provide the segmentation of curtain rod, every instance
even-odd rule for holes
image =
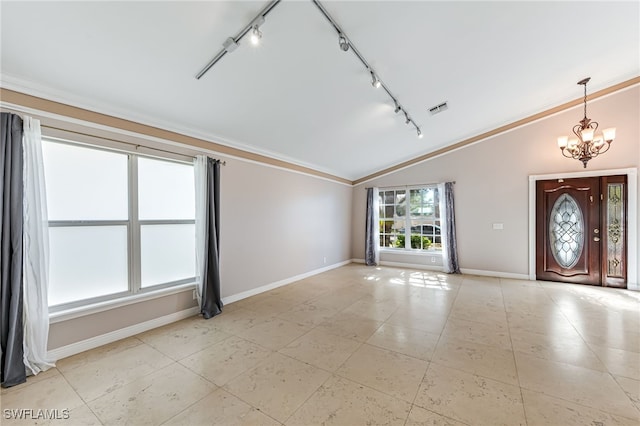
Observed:
[[[433,186],[437,185],[441,183],[448,183],[448,182],[440,182],[438,183],[417,184],[406,185],[394,186],[382,187],[378,187],[378,189],[389,189],[403,187],[410,187]],[[375,188],[373,187],[364,187],[365,190]],[[452,181],[449,183],[455,184],[456,184],[456,181]]]
[[[150,150],[155,151],[192,158],[196,157],[192,155],[179,153],[174,151],[164,150],[159,148],[155,148],[129,142],[124,141],[101,136],[98,136],[90,134],[66,129],[45,125],[41,125],[42,128],[45,128],[79,135],[94,138],[96,138],[112,142],[119,143],[135,147],[136,152],[140,147]],[[216,159],[220,164],[224,166],[226,165],[226,161]]]

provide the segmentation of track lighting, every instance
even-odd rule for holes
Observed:
[[[228,37],[223,44],[224,52],[226,53],[230,53],[237,49],[238,45],[236,41],[231,37]]]
[[[331,25],[337,33],[339,38],[339,45],[342,51],[346,51],[351,50],[357,58],[371,75],[371,83],[373,87],[383,89],[394,103],[395,108],[394,111],[397,114],[402,111],[404,113],[407,125],[411,124],[415,127],[419,137],[422,137],[422,131],[409,115],[407,111],[401,106],[396,97],[380,79],[377,74],[353,43],[349,42],[347,36],[339,25],[324,7],[319,0],[311,0]]]
[[[259,44],[262,37],[262,33],[257,25],[254,25],[251,35],[250,39],[252,44],[254,45],[258,45]]]
[[[251,44],[258,45],[262,37],[262,33],[259,28],[265,21],[265,17],[275,6],[279,4],[281,0],[271,0],[258,14],[254,19],[233,37],[228,37],[223,44],[223,49],[219,51],[216,55],[195,77],[196,79],[200,79],[225,55],[234,51],[239,46],[239,41],[249,33]]]
[[[341,49],[342,50],[346,52],[347,51],[348,51],[350,46],[349,43],[345,37],[341,34],[339,34],[339,45]]]
[[[382,88],[394,103],[395,107],[394,112],[397,114],[403,111],[405,118],[405,124],[411,124],[415,127],[418,137],[422,138],[422,131],[386,85],[382,83],[377,74],[366,60],[353,44],[349,40],[347,36],[341,28],[320,2],[319,0],[311,0],[333,27],[339,36],[338,40],[340,49],[345,52],[351,50],[357,58],[371,75],[371,83],[374,88]],[[239,46],[239,41],[248,34],[252,44],[256,45],[260,43],[262,36],[260,29],[261,25],[265,22],[265,17],[276,6],[282,1],[280,0],[270,0],[268,4],[258,13],[254,19],[233,37],[229,37],[223,42],[223,47],[209,63],[196,75],[196,79],[200,79],[207,72],[225,55],[234,51]]]
[[[371,83],[374,88],[379,88],[381,85],[381,83],[377,76],[375,75],[373,71],[370,71],[372,79],[372,81]]]
[[[256,46],[260,43],[262,37],[262,33],[259,28],[265,21],[264,17],[263,16],[259,16],[252,22],[251,27],[252,25],[250,40],[253,45]]]

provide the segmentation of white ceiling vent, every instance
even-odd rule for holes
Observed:
[[[429,111],[431,115],[434,115],[444,111],[448,109],[448,105],[446,101],[442,103],[431,108],[429,108]]]

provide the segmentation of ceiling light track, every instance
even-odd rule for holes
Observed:
[[[226,53],[230,53],[237,48],[239,42],[245,35],[251,31],[251,42],[254,44],[258,44],[262,35],[258,27],[263,24],[265,20],[265,16],[282,0],[272,0],[257,16],[234,37],[229,37],[223,44],[223,49],[219,51],[217,55],[196,75],[196,79],[199,79],[221,59]]]
[[[384,90],[394,103],[395,108],[393,112],[397,113],[403,110],[406,124],[411,124],[415,127],[418,138],[422,138],[423,134],[420,128],[411,117],[406,109],[398,102],[397,98],[389,89],[380,78],[379,76],[353,44],[342,29],[324,7],[318,0],[311,0],[314,4],[321,12],[333,27],[337,33],[339,38],[339,45],[342,51],[346,51],[351,50],[370,74],[372,79],[371,83],[374,88],[383,88]]]

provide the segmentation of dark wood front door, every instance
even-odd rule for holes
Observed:
[[[593,285],[606,285],[626,288],[626,176],[610,176],[538,181],[536,191],[536,278],[542,280],[555,281]]]

